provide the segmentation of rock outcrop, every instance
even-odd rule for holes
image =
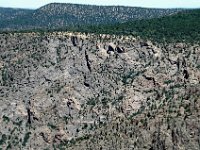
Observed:
[[[200,114],[199,108],[200,106],[200,60],[199,56],[200,52],[200,45],[183,45],[181,44],[155,45],[150,42],[144,42],[131,36],[100,35],[62,32],[54,32],[52,33],[46,33],[42,35],[38,33],[24,33],[0,34],[0,120],[1,124],[0,131],[0,147],[4,148],[19,149],[51,149],[55,148],[82,149],[179,149],[199,149],[198,144],[200,127],[198,122]]]

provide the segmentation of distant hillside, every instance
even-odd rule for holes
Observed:
[[[22,16],[29,13],[33,12],[35,10],[24,9],[20,9],[6,8],[1,8],[0,6],[0,18],[1,22],[6,20],[8,21],[20,16]]]
[[[133,35],[159,42],[187,42],[191,43],[200,41],[200,9],[195,9],[197,10],[189,10],[172,15],[159,18],[153,18],[153,19],[130,21],[125,23],[121,23],[114,25],[107,25],[82,27],[81,29],[75,29],[83,32],[105,33],[114,34],[121,35],[119,34],[126,35]]]
[[[46,28],[55,29],[57,28],[70,27],[86,25],[94,25],[116,23],[120,23],[132,20],[138,20],[151,18],[155,18],[163,16],[170,15],[176,13],[181,10],[177,9],[153,9],[133,7],[115,6],[102,6],[86,5],[72,4],[68,4],[52,3],[54,4],[49,4],[42,7],[36,10],[24,10],[18,9],[0,8],[0,29],[5,31],[6,30],[14,30]]]

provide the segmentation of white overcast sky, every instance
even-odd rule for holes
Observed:
[[[68,3],[86,4],[105,5],[115,5],[134,6],[146,7],[163,8],[200,8],[200,0],[0,0],[0,7],[6,7],[25,8],[38,8],[46,4],[55,2]]]

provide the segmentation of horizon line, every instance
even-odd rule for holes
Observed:
[[[54,4],[64,4],[79,5],[92,6],[96,6],[111,7],[126,7],[139,8],[154,9],[200,9],[200,7],[150,7],[140,6],[136,6],[120,5],[105,5],[107,4],[103,5],[90,4],[74,3],[70,3],[55,2],[51,3],[48,3],[39,7],[30,8],[26,7],[14,7],[10,6],[12,7],[7,6],[9,7],[5,6],[0,6],[0,8],[16,9],[23,9],[32,10],[36,10],[41,8],[47,5]]]

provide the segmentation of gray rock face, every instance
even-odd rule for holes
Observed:
[[[175,89],[176,94],[173,97],[178,97],[185,89],[193,85],[194,90],[198,91],[200,76],[200,58],[199,60],[200,49],[199,45],[186,47],[169,45],[164,47],[158,45],[154,45],[150,42],[142,42],[132,37],[119,37],[108,35],[87,35],[76,33],[55,32],[42,35],[37,33],[11,34],[0,34],[0,87],[0,120],[1,124],[0,129],[3,142],[1,143],[3,148],[9,146],[9,140],[16,143],[11,148],[20,149],[36,149],[39,147],[52,149],[54,145],[58,145],[67,140],[76,139],[89,134],[93,135],[99,127],[100,124],[108,124],[123,116],[127,118],[138,112],[141,108],[150,109],[148,103],[155,104],[158,108],[168,95],[162,93],[173,87],[179,86],[179,89]],[[179,110],[181,115],[185,116],[185,109],[182,105]],[[9,135],[11,139],[8,140]]]

